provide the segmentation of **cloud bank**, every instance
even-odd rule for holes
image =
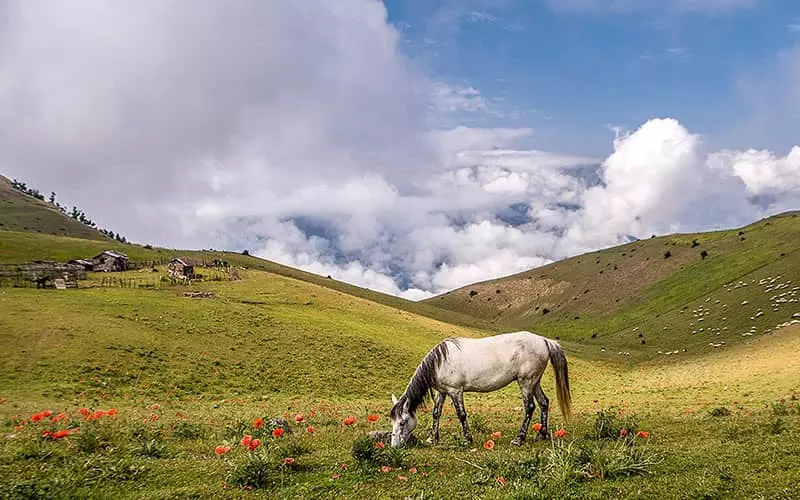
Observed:
[[[762,150],[707,151],[704,141],[672,118],[654,119],[629,132],[619,132],[607,158],[588,158],[518,148],[536,130],[512,128],[437,127],[467,113],[491,112],[491,105],[476,88],[439,81],[422,72],[400,52],[397,30],[388,23],[384,5],[371,0],[239,1],[224,8],[213,0],[108,3],[100,0],[78,0],[49,3],[0,0],[0,157],[1,171],[42,189],[55,189],[62,200],[78,202],[93,219],[138,241],[178,247],[245,249],[269,259],[385,292],[418,299],[472,282],[521,271],[578,253],[657,233],[698,230],[741,224],[799,205],[800,197],[800,147],[784,153]]]

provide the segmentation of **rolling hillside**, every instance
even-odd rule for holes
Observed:
[[[739,229],[696,234],[679,234],[652,238],[579,256],[504,278],[473,284],[427,300],[428,304],[490,321],[498,329],[529,329],[587,345],[595,355],[618,356],[621,350],[635,357],[652,357],[677,350],[679,354],[705,352],[745,340],[754,335],[763,335],[800,312],[800,244],[800,218],[796,211],[769,218]]]
[[[102,241],[110,241],[110,239],[96,230],[71,218],[66,216],[50,204],[27,195],[13,188],[10,180],[0,174],[0,230],[13,231],[22,231],[79,238]]]

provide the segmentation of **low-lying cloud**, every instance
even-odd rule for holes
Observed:
[[[786,153],[746,150],[707,151],[703,140],[673,119],[654,119],[616,137],[609,157],[591,158],[527,150],[518,145],[537,131],[517,128],[439,127],[466,113],[491,112],[491,103],[472,87],[441,82],[423,73],[398,50],[398,31],[388,23],[384,5],[371,0],[239,1],[223,8],[213,0],[108,3],[100,0],[50,2],[0,1],[0,167],[3,172],[79,205],[94,219],[136,241],[179,247],[247,249],[256,255],[377,290],[418,299],[472,282],[521,271],[581,252],[659,233],[707,229],[742,224],[800,203],[800,147]]]

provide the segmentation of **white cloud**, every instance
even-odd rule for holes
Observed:
[[[55,189],[63,201],[76,202],[97,221],[138,241],[178,247],[248,249],[258,255],[370,288],[415,299],[474,281],[519,271],[585,250],[618,242],[628,236],[742,223],[798,202],[798,150],[783,158],[767,151],[723,151],[709,156],[701,139],[672,119],[649,121],[632,133],[618,135],[613,154],[604,160],[524,149],[532,129],[452,127],[431,132],[429,125],[442,115],[494,113],[491,101],[470,85],[431,84],[431,76],[417,73],[398,49],[398,32],[388,24],[384,5],[373,0],[239,1],[222,9],[214,0],[141,2],[78,0],[47,4],[8,0],[0,5],[6,27],[0,33],[0,163],[5,172],[43,190]]]

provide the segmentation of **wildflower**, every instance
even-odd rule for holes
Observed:
[[[278,438],[282,437],[284,433],[284,429],[279,427],[280,428],[275,428],[272,432],[272,437],[274,438]]]
[[[79,409],[79,413],[84,416],[88,416],[87,417],[90,415],[90,411],[89,409],[84,407],[84,408]]]
[[[622,428],[620,431],[619,436],[620,438],[624,438],[628,435],[628,431],[626,428]]]
[[[283,465],[286,466],[291,466],[295,465],[296,461],[293,457],[286,457],[283,462]]]
[[[305,417],[303,415],[299,414],[298,414],[296,415],[295,416],[295,422],[298,424],[302,423],[305,421]]]
[[[501,476],[496,479],[496,483],[500,486],[503,487],[506,485],[506,481],[503,476]]]
[[[379,441],[374,444],[374,447],[377,449],[384,449],[385,447],[385,443]]]
[[[335,480],[340,478],[341,476],[342,475],[338,473],[331,475],[331,479],[333,479]]]
[[[53,413],[53,412],[49,410],[46,410],[42,412],[41,413],[42,418],[46,418],[50,417]]]
[[[152,411],[153,410],[157,410],[161,407],[160,406],[158,403],[156,403],[151,406]]]
[[[55,439],[60,439],[67,436],[69,434],[67,430],[60,430],[52,434],[52,439],[57,440]]]
[[[384,473],[388,473],[392,471],[392,468],[384,465],[384,466],[381,467],[381,471]]]
[[[44,438],[50,438],[52,434],[51,431],[47,430],[46,430],[42,432],[41,435]]]
[[[37,423],[42,420],[43,416],[39,413],[31,415],[30,420],[35,423]]]
[[[342,421],[343,425],[348,426],[354,425],[356,422],[356,418],[353,416],[351,415],[347,417]]]
[[[254,451],[255,449],[259,447],[261,443],[260,439],[255,439],[251,440],[247,447],[250,452]]]
[[[373,423],[378,421],[380,418],[380,416],[376,414],[370,414],[367,418],[369,422]]]
[[[309,425],[306,429],[307,432],[310,433],[314,433],[315,431],[316,430],[314,426]]]
[[[50,420],[54,423],[56,423],[68,418],[67,413],[63,412],[56,415]]]
[[[184,417],[184,414],[181,412],[177,412],[176,415],[177,417],[182,418]]]
[[[502,435],[500,431],[495,431],[497,432],[492,433],[491,437],[494,439],[499,439],[501,436]]]
[[[413,467],[413,466],[409,468],[409,473],[412,474],[416,474],[417,472],[417,471],[416,467]]]
[[[219,445],[214,450],[217,455],[221,455],[227,453],[232,449],[228,446]]]
[[[649,437],[649,432],[645,431],[640,431],[637,433],[637,437],[641,438],[645,438]]]
[[[244,446],[248,446],[252,440],[252,436],[248,435],[244,435],[242,439],[241,440],[241,445]]]
[[[253,421],[254,428],[259,429],[263,427],[264,423],[263,419],[259,418],[258,418]]]
[[[118,410],[114,408],[108,410],[107,415],[110,417],[114,417],[118,414]]]
[[[534,431],[538,432],[539,431],[542,429],[542,424],[540,423],[535,423],[533,426]]]
[[[340,468],[341,468],[342,472],[343,471],[347,470],[347,464],[342,464]]]
[[[97,419],[101,418],[106,415],[106,412],[102,410],[97,410],[92,414],[92,418]]]
[[[494,441],[490,439],[483,444],[484,448],[488,450],[492,450],[493,449],[495,445]]]
[[[567,433],[567,431],[563,429],[559,429],[555,432],[555,436],[559,438],[560,438],[564,437]]]
[[[157,421],[159,420],[159,416],[156,414],[151,414],[150,419],[153,421]]]
[[[429,478],[429,473],[424,471],[422,473],[423,477],[427,478],[428,476]]]
[[[408,477],[406,476],[399,475],[398,478],[398,480],[404,481],[408,481]]]

